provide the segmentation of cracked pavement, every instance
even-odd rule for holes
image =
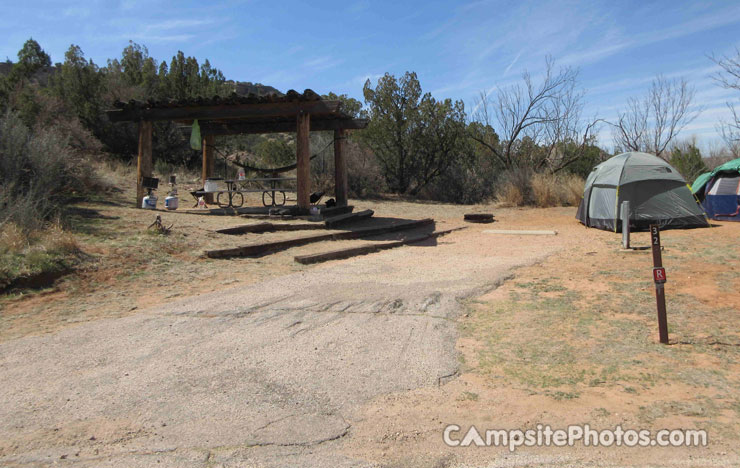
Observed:
[[[443,239],[338,262],[330,262],[305,271],[178,301],[127,317],[92,321],[45,335],[21,338],[0,344],[0,465],[26,466],[75,464],[81,466],[274,466],[376,466],[374,462],[341,454],[338,448],[352,433],[352,421],[360,415],[362,406],[380,395],[443,383],[457,374],[455,319],[461,310],[460,299],[486,291],[509,276],[515,267],[534,263],[562,247],[560,235],[511,245],[506,240],[483,235],[479,226],[450,234]]]

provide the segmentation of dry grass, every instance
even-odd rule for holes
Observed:
[[[39,243],[41,249],[55,251],[70,254],[76,254],[80,252],[80,247],[75,237],[70,233],[62,229],[59,224],[53,224],[46,230],[45,230]]]
[[[476,343],[465,357],[475,373],[500,389],[503,375],[511,386],[552,398],[550,413],[572,414],[573,407],[556,403],[563,399],[579,400],[578,410],[588,410],[590,405],[603,406],[625,418],[652,427],[705,427],[716,440],[737,444],[740,401],[737,393],[740,350],[736,326],[738,293],[725,285],[740,285],[740,272],[725,267],[738,262],[734,226],[724,226],[710,234],[700,230],[672,232],[663,239],[668,248],[665,258],[673,273],[669,300],[669,329],[672,346],[657,344],[654,295],[649,273],[650,257],[618,253],[619,238],[594,234],[575,242],[566,251],[536,266],[518,270],[517,278],[492,293],[489,300],[471,304],[470,320],[464,324],[464,333]],[[697,247],[697,243],[713,246],[711,250]],[[474,387],[467,390],[485,394],[484,390]],[[586,253],[592,254],[589,261],[582,261]],[[640,234],[640,242],[647,241],[646,234]],[[712,255],[714,248],[723,255]]]
[[[538,173],[533,175],[531,182],[532,197],[535,206],[540,207],[549,207],[556,206],[561,202],[559,181],[556,176],[548,173]]]
[[[516,206],[531,205],[539,207],[568,206],[577,206],[581,200],[584,184],[584,180],[579,176],[571,174],[534,173],[524,169],[518,169],[504,174],[499,183],[497,198],[497,202],[504,206]]]
[[[520,206],[524,204],[524,195],[521,188],[510,181],[506,181],[500,186],[496,201],[503,206]]]
[[[0,252],[4,253],[7,252],[20,252],[26,248],[29,244],[29,240],[25,233],[15,224],[7,224],[0,228]]]
[[[6,223],[0,230],[0,290],[10,285],[19,278],[45,274],[68,270],[76,262],[81,252],[80,246],[72,234],[64,231],[59,224],[51,224],[45,229],[30,232],[12,223]]]
[[[531,203],[531,181],[533,172],[526,168],[516,168],[505,172],[499,176],[496,197],[497,202],[505,206],[519,206],[526,205]]]
[[[130,161],[126,162],[116,158],[105,158],[100,160],[96,164],[96,169],[100,177],[110,186],[125,186],[124,184],[127,180],[131,186],[130,179],[132,175],[135,177],[136,171],[135,161]]]
[[[569,174],[562,177],[561,188],[563,192],[561,198],[567,206],[578,206],[582,198],[584,189],[585,181],[580,177],[574,174]]]
[[[61,226],[57,223],[50,223],[46,229],[35,231],[28,233],[18,226],[12,223],[4,224],[0,230],[0,253],[25,254],[32,250],[64,252],[67,253],[75,253],[79,251],[79,246],[73,235],[63,230]]]

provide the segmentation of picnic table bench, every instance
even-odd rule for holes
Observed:
[[[282,187],[278,185],[282,182],[289,182],[296,181],[296,178],[269,177],[270,178],[256,178],[237,180],[223,180],[226,185],[226,190],[206,191],[202,189],[190,192],[196,201],[196,207],[199,198],[209,194],[216,194],[216,203],[222,208],[227,208],[231,207],[236,208],[242,207],[244,203],[244,193],[258,193],[262,192],[262,201],[264,206],[284,206],[287,200],[286,193],[296,192],[295,188]],[[252,188],[248,187],[252,183],[256,183],[260,186]],[[269,187],[261,186],[264,183],[268,183]]]

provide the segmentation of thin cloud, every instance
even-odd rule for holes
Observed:
[[[729,25],[740,22],[740,8],[731,8],[692,19],[678,25],[635,36],[629,39],[603,41],[599,46],[583,50],[563,57],[560,63],[577,65],[591,62],[597,62],[621,51],[671,39],[675,39]]]
[[[598,62],[627,48],[638,44],[633,41],[624,41],[622,42],[602,47],[589,49],[567,55],[562,58],[560,62],[566,65],[579,65],[592,62]]]
[[[481,50],[477,57],[477,61],[481,61],[485,59],[495,52],[495,51],[499,50],[509,42],[504,38],[491,42],[488,46]]]
[[[86,18],[90,16],[91,12],[90,8],[80,7],[69,7],[64,10],[62,14],[66,17],[81,18]]]
[[[153,42],[186,42],[192,40],[195,36],[192,34],[181,34],[163,35],[141,34],[134,34],[132,35],[122,36],[122,37],[134,39],[142,41]]]
[[[599,85],[591,87],[588,90],[591,96],[607,93],[612,93],[617,90],[623,90],[632,89],[645,86],[651,82],[656,78],[656,74],[650,74],[621,79],[603,83]],[[716,65],[706,66],[683,69],[667,73],[660,74],[667,79],[686,78],[690,85],[697,86],[701,84],[709,84],[710,80],[708,77],[711,73],[718,71],[720,67]]]
[[[356,76],[346,83],[347,84],[355,86],[355,85],[364,86],[366,81],[370,80],[371,84],[377,82],[385,74],[381,73],[377,73],[373,74],[365,74]]]
[[[119,5],[119,9],[126,11],[130,11],[146,5],[147,3],[151,4],[151,0],[122,0]]]
[[[520,51],[514,59],[506,68],[504,71],[503,75],[506,76],[510,70],[517,62],[522,54],[522,51]]]
[[[732,117],[731,113],[726,106],[718,107],[704,110],[694,121],[683,129],[682,134],[683,135],[701,130],[708,132],[716,130],[717,123]]]
[[[509,80],[495,83],[484,91],[487,97],[491,97],[495,91],[510,88],[520,83],[522,81],[519,79],[511,79]],[[484,102],[480,98],[480,94],[474,99],[475,105],[470,113],[474,115]]]
[[[354,15],[358,15],[362,13],[366,10],[370,8],[370,3],[367,1],[361,0],[355,2],[348,6],[347,12]]]
[[[714,13],[694,18],[681,24],[666,29],[660,30],[653,34],[648,35],[646,42],[654,42],[681,37],[692,34],[705,31],[740,22],[740,9],[736,7],[721,10]]]
[[[474,9],[478,7],[483,5],[487,5],[493,3],[493,1],[491,0],[476,0],[463,5],[459,8],[459,12],[466,12]]]
[[[212,24],[216,21],[212,19],[197,20],[191,19],[171,19],[165,21],[149,24],[145,26],[145,31],[167,31],[186,28],[192,28]]]
[[[337,61],[331,56],[327,56],[318,57],[307,61],[302,65],[307,68],[313,71],[319,71],[331,68],[337,66],[342,61]]]
[[[162,43],[185,42],[191,41],[198,36],[204,26],[212,25],[220,22],[214,18],[206,19],[197,19],[175,18],[147,24],[141,26],[137,32],[121,34],[120,38],[129,39],[151,43]],[[212,42],[213,37],[209,37],[202,42]]]
[[[454,18],[449,20],[443,24],[422,35],[422,40],[429,40],[434,39],[440,36],[445,32],[450,29],[452,25],[457,21]]]
[[[285,51],[285,55],[290,56],[302,51],[303,49],[304,51],[304,47],[300,45],[298,45],[290,48]]]

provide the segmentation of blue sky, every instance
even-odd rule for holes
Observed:
[[[628,97],[644,93],[655,74],[686,78],[696,88],[696,104],[705,110],[684,132],[681,137],[697,136],[705,149],[719,143],[714,124],[728,115],[724,102],[739,97],[717,86],[709,76],[718,69],[706,56],[730,54],[740,45],[740,2],[563,1],[553,2],[482,0],[464,2],[359,0],[342,2],[250,1],[225,1],[91,0],[72,2],[46,0],[6,3],[0,22],[0,59],[15,58],[18,50],[29,36],[37,40],[55,61],[62,61],[64,52],[72,42],[99,64],[119,55],[130,39],[147,46],[152,57],[169,60],[179,49],[202,60],[207,58],[230,79],[266,83],[282,90],[311,88],[320,93],[332,91],[361,99],[363,82],[389,72],[398,76],[408,70],[417,72],[423,88],[438,98],[462,99],[470,111],[479,92],[514,83],[526,69],[536,76],[542,70],[547,53],[559,64],[579,68],[581,86],[586,90],[587,114],[612,119]],[[611,146],[611,132],[605,127],[600,134],[600,143]]]

